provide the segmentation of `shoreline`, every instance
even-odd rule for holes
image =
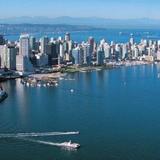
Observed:
[[[4,82],[10,80],[18,79],[21,78],[22,80],[22,84],[26,84],[29,86],[36,86],[37,84],[41,84],[41,83],[45,86],[54,86],[58,85],[58,81],[62,78],[66,76],[67,74],[80,73],[85,73],[95,71],[109,70],[124,67],[128,67],[144,65],[155,64],[155,62],[141,61],[126,61],[122,62],[109,62],[102,66],[71,66],[63,67],[56,72],[50,73],[42,73],[36,74],[38,73],[33,73],[27,76],[1,76],[0,78],[0,82]]]
[[[105,70],[109,69],[107,70],[123,67],[129,67],[136,66],[145,65],[154,64],[155,62],[139,61],[126,61],[124,62],[110,62],[105,64],[107,65],[99,66],[70,66],[62,69],[61,73],[70,73],[85,72],[96,71]]]

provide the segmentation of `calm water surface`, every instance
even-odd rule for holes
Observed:
[[[8,99],[0,104],[0,133],[36,132],[65,131],[74,131],[78,130],[82,133],[77,136],[61,136],[34,138],[35,139],[54,142],[63,142],[71,139],[75,142],[80,143],[82,147],[77,151],[67,151],[56,147],[39,144],[12,138],[8,139],[0,139],[0,159],[5,160],[86,160],[152,160],[159,160],[160,156],[159,152],[160,148],[160,102],[159,98],[160,94],[160,79],[157,78],[160,71],[160,65],[147,65],[149,66],[126,67],[118,69],[86,73],[80,73],[69,75],[63,80],[61,80],[58,87],[48,88],[28,88],[20,84],[19,80],[15,81],[9,81],[3,84],[9,95]],[[70,89],[74,89],[74,93],[70,93]]]

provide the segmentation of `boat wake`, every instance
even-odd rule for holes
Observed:
[[[61,146],[61,143],[55,143],[46,141],[36,140],[31,139],[27,138],[22,138],[22,140],[31,142],[36,143],[47,145],[54,146]]]
[[[81,146],[79,144],[75,143],[71,143],[71,141],[69,142],[57,143],[45,141],[40,140],[36,140],[27,138],[19,138],[22,140],[30,142],[35,143],[46,145],[60,147],[64,149],[71,150],[76,150]]]
[[[76,135],[80,133],[78,132],[45,132],[43,133],[24,133],[10,134],[0,134],[0,138],[18,138],[33,137],[41,137],[54,136],[69,135]]]

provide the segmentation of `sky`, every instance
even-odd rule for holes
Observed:
[[[160,0],[0,0],[0,18],[17,17],[25,16],[29,16],[36,17],[34,16],[57,17],[61,16],[82,17],[99,17],[103,18],[122,19],[144,18],[147,18],[160,19]]]

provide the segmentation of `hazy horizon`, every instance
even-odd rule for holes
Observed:
[[[1,0],[0,11],[0,18],[2,19],[13,17],[29,16],[30,17],[45,17],[54,18],[63,16],[76,17],[94,17],[112,19],[137,19],[141,18],[160,19],[160,12],[159,8],[160,2],[159,0],[104,0],[83,0],[79,1],[69,0],[61,0],[57,1],[53,0],[36,0],[32,1],[22,0],[16,0],[12,1],[8,0]]]

